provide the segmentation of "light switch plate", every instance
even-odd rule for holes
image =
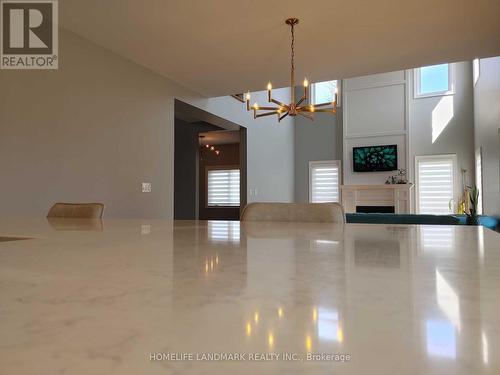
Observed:
[[[150,193],[151,191],[151,183],[147,182],[143,182],[142,185],[142,192],[145,193]]]
[[[151,232],[151,228],[150,224],[142,224],[141,227],[141,235],[149,235]]]

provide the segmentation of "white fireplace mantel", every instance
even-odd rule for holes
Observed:
[[[385,184],[383,185],[341,185],[341,195],[342,205],[346,213],[356,213],[356,206],[394,206],[394,213],[412,213],[411,202],[411,190],[414,184]]]

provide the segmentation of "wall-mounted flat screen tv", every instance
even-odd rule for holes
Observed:
[[[353,168],[354,172],[365,172],[388,171],[397,170],[397,145],[384,145],[380,146],[353,147]]]

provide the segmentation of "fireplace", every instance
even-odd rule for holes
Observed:
[[[356,213],[395,213],[395,207],[393,206],[356,206]]]
[[[341,199],[343,208],[346,213],[366,212],[367,213],[394,213],[399,214],[412,212],[411,201],[411,194],[412,184],[385,184],[381,185],[341,185]]]

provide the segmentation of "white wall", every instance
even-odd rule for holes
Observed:
[[[383,184],[389,176],[395,172],[353,172],[352,147],[363,146],[397,144],[398,148],[398,168],[407,168],[407,130],[408,126],[407,78],[405,71],[396,71],[387,73],[351,78],[343,81],[344,92],[343,97],[343,136],[344,142],[343,147],[344,163],[343,168],[344,184]]]
[[[480,73],[479,78],[474,88],[475,142],[475,148],[481,147],[482,155],[483,199],[483,212],[486,214],[500,216],[500,57],[480,59]]]
[[[472,67],[470,62],[461,62],[452,64],[455,87],[454,95],[420,98],[414,98],[413,92],[414,86],[413,71],[409,70],[410,82],[410,155],[411,162],[410,169],[410,179],[415,182],[415,156],[442,154],[457,154],[457,173],[455,194],[457,199],[461,194],[462,190],[461,168],[467,170],[467,184],[472,183],[474,178],[474,143],[473,110]]]
[[[410,182],[415,182],[414,170],[415,156],[438,154],[457,154],[458,170],[462,168],[468,170],[470,184],[473,178],[474,165],[472,69],[470,61],[452,64],[455,76],[455,95],[414,99],[413,91],[413,70],[391,72],[348,79],[344,81],[344,184],[383,184],[391,172],[356,173],[352,171],[352,147],[387,144],[398,144],[398,168],[406,168]],[[461,191],[458,177],[457,182],[457,198]],[[415,207],[415,197],[413,196],[413,207]]]
[[[53,71],[0,71],[0,212],[0,216],[44,216],[54,201],[98,201],[106,204],[106,217],[120,217],[173,218],[174,135],[174,98],[184,100],[248,128],[248,186],[258,188],[258,200],[293,200],[293,127],[289,121],[278,125],[271,119],[253,120],[233,98],[204,98],[71,32],[60,30],[60,69]],[[141,181],[152,182],[152,192],[148,194],[140,193]]]
[[[314,122],[301,116],[295,117],[294,122],[295,139],[294,146],[295,174],[295,202],[305,203],[309,201],[309,161],[342,160],[342,107],[338,107],[336,114],[326,113],[316,113]],[[302,93],[302,87],[298,87],[296,100],[299,100]]]

